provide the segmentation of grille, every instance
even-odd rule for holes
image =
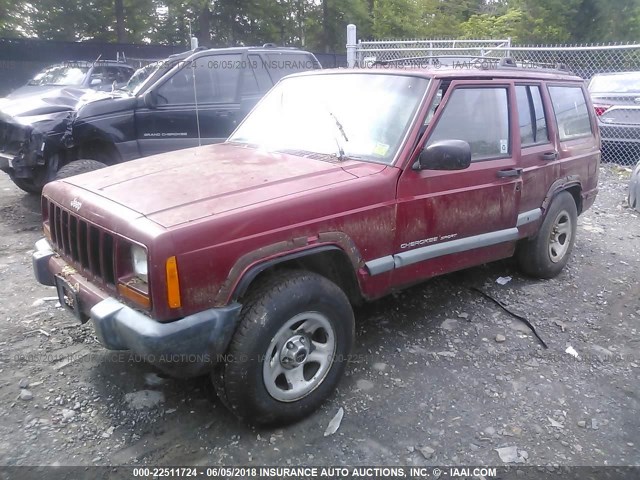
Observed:
[[[67,210],[49,201],[47,206],[51,238],[55,250],[66,258],[71,260],[74,265],[81,268],[84,272],[108,285],[115,286],[115,241],[114,236],[102,229],[86,221]]]

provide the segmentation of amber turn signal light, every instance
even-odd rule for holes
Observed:
[[[118,283],[118,292],[124,297],[147,309],[151,308],[150,307],[150,301],[149,297],[141,293],[122,283]]]
[[[181,308],[180,288],[176,256],[172,256],[166,260],[166,273],[167,295],[168,304],[170,308]]]

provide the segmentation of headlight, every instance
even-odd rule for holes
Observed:
[[[135,275],[146,283],[148,283],[148,264],[147,253],[146,249],[142,247],[134,244],[131,248],[131,258],[133,266],[133,270]]]
[[[118,293],[135,304],[149,310],[151,307],[151,301],[149,293],[148,274],[148,256],[146,248],[135,244],[131,244],[127,242],[129,247],[126,251],[124,247],[118,251],[123,252],[117,264],[122,266],[117,287]]]

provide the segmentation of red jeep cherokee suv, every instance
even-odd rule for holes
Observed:
[[[82,323],[90,319],[99,339],[107,349],[130,349],[165,371],[178,376],[210,374],[223,401],[239,416],[257,423],[292,421],[310,413],[336,388],[355,337],[352,305],[434,276],[515,255],[525,273],[546,279],[558,274],[569,260],[577,229],[577,216],[593,204],[596,194],[601,145],[592,107],[582,79],[557,71],[527,70],[507,66],[493,69],[385,69],[320,71],[294,75],[279,81],[225,143],[168,153],[47,184],[41,197],[45,238],[38,242],[34,258],[35,277],[43,284],[56,286],[61,300]]]

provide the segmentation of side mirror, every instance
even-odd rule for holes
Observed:
[[[423,149],[413,167],[414,170],[460,170],[468,168],[471,162],[471,153],[469,144],[461,140],[442,140],[434,143]]]
[[[154,91],[152,90],[148,90],[150,91],[145,92],[143,96],[143,100],[146,107],[153,109],[157,107],[157,97]]]

